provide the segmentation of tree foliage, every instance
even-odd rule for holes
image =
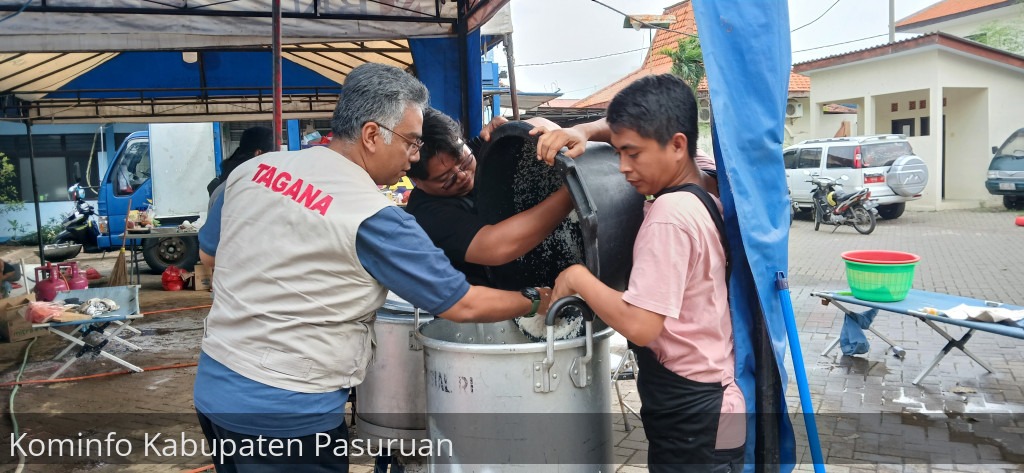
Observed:
[[[992,47],[1016,54],[1024,54],[1024,20],[1017,20],[1015,21],[1009,21],[991,22],[981,27],[978,33],[971,36],[968,38]]]
[[[24,207],[24,203],[20,198],[17,185],[17,177],[14,166],[3,152],[0,152],[0,215],[22,210]]]
[[[677,48],[663,48],[660,53],[669,57],[672,59],[672,63],[671,73],[680,78],[689,85],[695,94],[700,83],[706,75],[706,70],[699,38],[695,36],[686,36],[688,37],[677,39]]]

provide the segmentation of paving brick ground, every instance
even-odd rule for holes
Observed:
[[[873,325],[908,351],[902,362],[887,354],[885,344],[870,334],[871,352],[846,358],[837,351],[824,358],[820,353],[839,332],[843,319],[836,309],[822,306],[811,291],[846,289],[841,252],[854,249],[891,249],[915,252],[922,257],[913,285],[918,289],[1024,304],[1024,250],[1024,228],[1013,226],[1014,214],[1002,210],[909,212],[896,221],[881,221],[873,234],[864,237],[848,227],[814,232],[812,222],[796,220],[791,231],[789,277],[810,387],[828,471],[844,473],[881,472],[1024,471],[1024,352],[1020,341],[981,332],[968,346],[996,369],[991,375],[960,353],[951,353],[919,387],[910,383],[943,343],[941,338],[924,324],[904,316],[880,315]],[[24,386],[17,396],[17,412],[57,412],[63,420],[20,415],[22,430],[43,437],[63,425],[75,428],[87,423],[92,432],[103,432],[102,411],[144,413],[131,421],[140,432],[178,421],[177,428],[196,438],[202,435],[190,414],[194,368],[179,368],[51,385]],[[141,353],[114,350],[144,367],[196,361],[204,309],[149,315],[138,325],[144,333],[133,340],[147,349]],[[28,472],[114,471],[179,472],[204,467],[210,462],[198,455],[184,458],[147,459],[147,463],[129,464],[28,465]],[[615,461],[619,472],[644,472],[647,442],[641,426],[626,432],[620,416],[614,416]],[[157,275],[144,278],[143,311],[208,304],[208,293],[161,293]],[[58,365],[49,359],[61,348],[55,339],[41,339],[33,348],[24,378],[43,379]],[[0,384],[14,379],[26,343],[0,344]],[[85,359],[70,369],[67,377],[113,371],[118,367],[103,359]],[[802,419],[794,414],[801,471],[812,471]],[[628,405],[639,408],[635,386],[630,380],[619,383]],[[5,440],[0,438],[0,472],[13,470]],[[798,397],[789,362],[791,378],[787,397],[791,412],[798,412]],[[10,429],[6,399],[11,388],[4,386],[0,432]],[[364,463],[352,466],[353,473],[369,473],[372,469]],[[85,261],[103,270],[113,259]],[[67,413],[87,413],[86,421]],[[609,410],[619,412],[615,401]],[[169,419],[162,414],[181,414]]]

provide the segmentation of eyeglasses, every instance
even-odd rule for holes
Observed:
[[[447,178],[445,180],[441,187],[442,190],[446,190],[456,183],[459,175],[464,172],[473,158],[473,154],[469,147],[465,145],[461,140],[457,143],[462,146],[462,154],[459,160],[452,169],[451,175]]]
[[[398,132],[379,123],[374,122],[380,127],[398,136],[408,143],[409,147],[409,153],[417,153],[424,144],[423,139],[413,139],[408,137],[403,134]]]

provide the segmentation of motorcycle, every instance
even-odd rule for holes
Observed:
[[[816,186],[812,191],[812,199],[814,206],[814,213],[815,231],[817,231],[822,223],[833,225],[837,228],[842,225],[851,225],[861,234],[869,234],[875,229],[877,216],[877,204],[870,200],[870,189],[863,189],[850,193],[842,193],[842,186],[833,179],[825,176],[814,176],[808,181]],[[840,179],[847,180],[847,176],[843,175]]]
[[[68,214],[62,222],[62,230],[56,237],[56,244],[51,248],[46,248],[48,261],[62,261],[76,256],[83,249],[88,253],[99,252],[98,243],[99,228],[94,218],[96,214],[94,207],[85,201],[85,189],[79,182],[68,188],[69,199],[75,202],[74,211]],[[73,249],[74,245],[78,245],[78,250]]]
[[[796,202],[792,198],[792,193],[791,189],[787,186],[787,198],[789,202],[790,218],[790,225],[791,227],[796,215],[800,210]]]

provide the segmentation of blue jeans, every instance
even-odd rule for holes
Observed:
[[[296,450],[301,454],[292,457],[282,456],[225,456],[222,464],[216,456],[213,460],[217,473],[279,473],[283,471],[290,473],[347,473],[349,469],[349,461],[347,457],[324,456],[320,457],[316,455],[316,443],[315,434],[296,438],[302,443],[302,447]],[[256,437],[227,430],[214,423],[201,412],[196,411],[204,434],[210,442],[233,441],[236,445],[246,441],[255,442]],[[348,440],[348,430],[344,420],[339,427],[323,433],[331,436],[331,444],[340,439]]]

